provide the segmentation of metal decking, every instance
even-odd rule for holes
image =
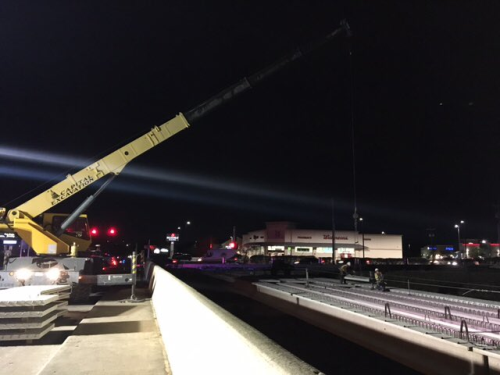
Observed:
[[[362,314],[375,315],[399,321],[407,325],[422,328],[430,334],[435,333],[447,335],[451,338],[460,339],[477,346],[497,350],[500,346],[500,305],[489,301],[478,300],[414,291],[410,292],[400,289],[393,289],[388,293],[354,285],[344,286],[338,284],[329,279],[283,279],[281,280],[262,280],[255,285],[332,306],[347,307],[355,309]]]

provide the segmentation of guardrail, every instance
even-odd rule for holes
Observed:
[[[188,374],[253,374],[289,374],[294,375],[321,374],[318,370],[299,359],[247,324],[232,315],[160,267],[148,264],[146,273],[150,278],[150,286],[152,290],[152,301],[167,356],[172,372],[177,375]]]

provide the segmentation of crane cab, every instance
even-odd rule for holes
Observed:
[[[92,241],[87,214],[82,214],[68,227],[60,237],[61,240],[70,245],[76,243],[78,251],[82,252],[87,250],[90,246]],[[57,233],[61,227],[61,224],[68,218],[69,214],[51,213],[45,213],[41,215],[42,227],[53,234]]]

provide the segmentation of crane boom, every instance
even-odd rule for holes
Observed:
[[[168,139],[179,132],[189,127],[188,122],[181,113],[169,121],[159,126],[154,127],[152,130],[117,150],[72,175],[68,175],[65,179],[37,196],[10,211],[7,218],[11,221],[24,216],[28,216],[33,218],[55,206],[102,178],[110,174],[119,174],[127,164],[137,157]]]
[[[332,39],[343,31],[350,36],[350,27],[344,19],[338,28],[321,39],[315,42],[296,49],[290,54],[283,57],[267,67],[227,88],[184,114],[181,113],[164,124],[155,127],[150,131],[87,167],[72,175],[68,175],[65,179],[38,195],[17,207],[7,212],[5,208],[0,208],[0,230],[12,229],[40,255],[49,254],[68,254],[70,245],[59,238],[57,233],[41,226],[34,221],[36,217],[61,203],[105,176],[112,175],[118,175],[129,162],[181,131],[188,128],[190,124],[258,83],[286,66],[290,63],[299,59],[309,52],[316,49]]]

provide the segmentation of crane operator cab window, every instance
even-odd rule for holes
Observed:
[[[88,222],[86,215],[80,215],[64,232],[64,234],[86,240],[90,240],[90,234]],[[57,233],[61,227],[64,221],[67,219],[68,215],[58,214],[45,214],[43,218],[44,225],[43,225],[45,229],[53,233]]]

